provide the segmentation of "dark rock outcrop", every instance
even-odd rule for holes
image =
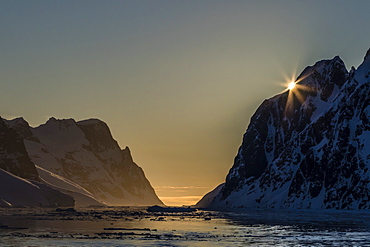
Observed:
[[[313,66],[307,67],[297,79],[296,87],[272,98],[264,101],[252,117],[233,165],[228,174],[224,188],[215,196],[207,199],[209,207],[241,207],[264,208],[304,208],[369,209],[370,205],[369,195],[370,191],[370,80],[370,58],[367,54],[364,62],[355,70],[347,71],[343,62],[339,57],[318,62]]]
[[[67,195],[51,187],[45,183],[40,178],[36,168],[34,164],[31,160],[26,149],[22,138],[17,131],[9,126],[15,125],[21,134],[22,133],[25,137],[30,135],[28,124],[21,118],[9,122],[1,118],[0,119],[0,207],[13,207],[36,206],[48,207],[65,206],[74,206],[74,201],[73,197]]]
[[[34,164],[30,159],[24,145],[22,137],[13,129],[8,127],[5,121],[0,117],[0,168],[22,178],[30,179],[32,180],[39,181],[40,179]]]

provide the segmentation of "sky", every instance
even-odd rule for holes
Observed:
[[[99,118],[108,124],[114,137],[122,148],[129,146],[135,162],[142,168],[160,198],[168,205],[192,204],[223,181],[232,165],[243,135],[254,112],[264,99],[274,96],[285,89],[280,85],[300,73],[304,68],[320,60],[340,55],[348,68],[359,65],[370,45],[370,1],[347,1],[335,0],[315,1],[218,1],[178,0],[132,1],[106,0],[102,1],[72,0],[51,1],[47,0],[0,0],[0,114],[3,118],[10,119],[21,116],[35,127],[45,122],[52,116],[60,119],[71,118],[77,120]]]

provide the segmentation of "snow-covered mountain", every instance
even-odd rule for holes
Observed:
[[[342,60],[338,57],[328,60],[319,61],[314,65],[306,68],[297,79],[296,87],[263,102],[252,117],[232,167],[227,175],[225,184],[219,192],[206,195],[198,205],[200,207],[296,208],[341,209],[370,209],[370,60],[370,49],[366,55],[364,61],[357,70],[353,68],[348,72]]]
[[[30,180],[24,179],[14,175],[0,168],[0,207],[22,207],[26,206],[37,207],[69,207],[74,206],[74,198],[63,193],[41,182]]]
[[[35,166],[29,157],[25,147],[21,136],[13,129],[8,127],[5,121],[0,118],[0,207],[36,206],[52,207],[61,206],[74,206],[74,201],[73,197],[67,195],[55,189],[47,184],[43,183]]]
[[[57,120],[51,117],[46,123],[35,128],[30,127],[24,119],[18,118],[7,122],[8,126],[16,130],[20,136],[21,135],[30,158],[36,166],[41,179],[52,186],[72,195],[78,193],[78,198],[74,195],[77,205],[95,204],[120,205],[161,205],[162,203],[146,178],[142,169],[133,162],[129,148],[121,150],[118,144],[113,138],[107,125],[98,119],[93,119],[76,122],[72,119]]]

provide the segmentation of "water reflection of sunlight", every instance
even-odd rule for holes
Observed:
[[[74,213],[59,213],[52,209],[6,209],[0,210],[0,221],[5,225],[17,227],[27,227],[23,230],[19,229],[0,231],[0,243],[12,246],[119,246],[123,244],[131,246],[194,246],[198,247],[215,246],[321,246],[325,245],[336,246],[368,246],[370,237],[370,213],[365,211],[347,211],[337,210],[333,211],[323,210],[236,209],[225,212],[199,210],[195,212],[177,213],[165,213],[147,212],[146,207],[100,207],[98,208],[78,208]]]

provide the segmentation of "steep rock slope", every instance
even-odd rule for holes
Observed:
[[[29,128],[31,134],[22,130],[26,124],[11,125],[21,134],[26,133],[23,136],[26,148],[33,162],[38,166],[60,176],[81,186],[94,196],[98,200],[109,205],[147,205],[162,204],[144,174],[141,168],[136,165],[133,161],[128,147],[121,150],[117,143],[113,138],[107,125],[102,121],[95,119],[86,120],[78,122],[72,119],[68,119],[58,120],[54,118],[50,118],[46,123],[35,128]]]
[[[36,180],[41,182],[57,190],[73,197],[75,201],[75,206],[80,207],[94,205],[105,205],[100,200],[96,198],[89,192],[83,188],[79,185],[47,170],[38,166],[35,166],[29,157],[23,142],[23,138],[32,141],[36,142],[40,142],[38,138],[34,137],[30,127],[28,123],[22,118],[17,118],[12,120],[4,120],[6,125],[13,135],[8,139],[14,142],[17,140],[18,145],[22,146],[24,155],[28,161],[27,163],[29,168],[24,165],[18,170],[26,174],[31,174],[30,169],[32,169],[32,172],[37,172]],[[21,176],[12,170],[11,173],[19,176]],[[9,150],[9,144],[2,143],[8,148]],[[27,178],[31,177],[28,175],[28,177],[22,176],[21,177]],[[12,153],[14,156],[14,151]]]
[[[37,181],[39,181],[39,176],[35,167],[35,166],[30,159],[24,145],[22,137],[13,129],[8,127],[5,121],[0,117],[0,168],[20,177]]]
[[[0,207],[37,206],[51,207],[62,206],[74,206],[74,201],[73,197],[64,194],[48,185],[42,181],[35,166],[28,155],[21,136],[13,129],[8,127],[8,123],[0,117]],[[17,124],[18,120],[13,123]]]
[[[370,187],[370,108],[369,104],[370,86],[370,49],[358,70],[352,69],[349,73],[339,57],[318,62],[313,66],[307,67],[297,79],[297,86],[293,89],[264,101],[253,116],[246,132],[233,165],[227,176],[225,186],[216,196],[206,199],[211,202],[205,206],[212,207],[243,207],[266,208],[324,208],[347,209],[370,209],[369,191]]]

